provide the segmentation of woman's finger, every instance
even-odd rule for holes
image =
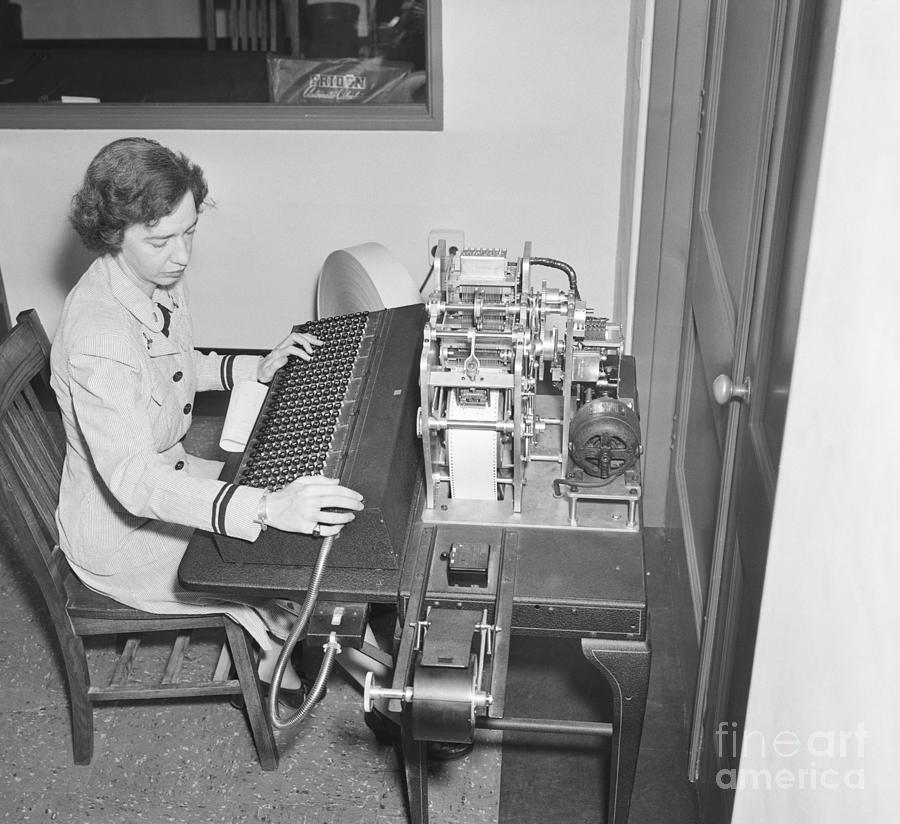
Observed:
[[[292,487],[307,486],[312,486],[318,484],[333,487],[339,485],[339,479],[318,475],[311,475],[307,476],[301,476],[292,481],[288,486]]]
[[[299,347],[300,346],[293,345],[283,350],[277,350],[280,357],[285,361],[292,355],[308,361],[312,358],[312,350]]]
[[[355,510],[359,510],[363,509],[363,499],[361,495],[343,487],[338,487],[334,490],[322,495],[319,502],[321,508],[349,508]]]
[[[318,514],[319,523],[325,525],[344,525],[354,520],[356,516],[354,512],[348,511],[323,511]]]
[[[315,346],[320,346],[324,343],[314,335],[306,333],[293,333],[282,342],[289,345],[293,343],[299,345],[310,353]]]
[[[341,525],[337,525],[319,524],[319,534],[321,537],[325,537],[337,535],[341,530]]]

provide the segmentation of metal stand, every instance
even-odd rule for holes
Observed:
[[[410,824],[428,824],[428,741],[472,742],[475,728],[540,733],[575,734],[609,738],[611,750],[608,813],[608,824],[627,824],[648,691],[650,654],[643,583],[642,542],[639,535],[604,536],[600,534],[446,526],[422,529],[405,571],[406,591],[401,586],[399,640],[392,688],[379,688],[366,681],[366,709],[374,699],[388,699],[389,712],[399,724]],[[508,671],[509,637],[513,634],[580,639],[583,656],[609,683],[613,700],[612,723],[504,717],[504,703]],[[491,562],[482,570],[484,585],[452,586],[453,562],[476,532],[491,546]],[[568,570],[556,575],[558,583],[548,588],[547,564]],[[584,580],[598,593],[594,601],[583,598]],[[539,605],[535,602],[533,588],[546,592],[548,599]],[[468,671],[460,664],[480,645],[480,653],[472,653]],[[493,639],[485,656],[484,635]],[[555,543],[562,536],[568,540],[564,548]]]

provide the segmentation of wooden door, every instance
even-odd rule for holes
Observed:
[[[705,821],[726,822],[731,799],[728,787],[718,787],[715,778],[734,766],[738,756],[752,660],[793,345],[795,313],[791,302],[778,303],[802,285],[802,266],[785,278],[782,273],[801,120],[809,3],[774,0],[710,0],[709,33],[685,313],[672,479],[684,529],[701,652],[692,734],[691,779],[700,779]]]

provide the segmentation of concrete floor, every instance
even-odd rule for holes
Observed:
[[[48,616],[37,590],[11,548],[8,536],[0,531],[0,669],[5,687],[0,693],[0,821],[99,824],[136,822],[192,824],[261,822],[303,824],[406,824],[400,765],[392,747],[379,745],[362,722],[360,691],[339,673],[333,674],[327,695],[297,732],[279,733],[281,763],[277,772],[261,772],[244,714],[224,700],[106,705],[95,709],[95,753],[90,766],[73,766],[67,691]],[[653,651],[651,685],[630,824],[698,824],[695,793],[685,777],[691,672],[690,615],[680,544],[663,530],[647,530],[647,558]],[[514,775],[501,769],[502,734],[479,731],[478,746],[465,760],[433,765],[430,785],[431,819],[435,824],[603,822],[605,800],[588,795],[580,800],[568,791],[581,768],[562,753],[536,759]],[[212,668],[212,645],[204,642],[192,648],[189,666]],[[158,646],[142,646],[138,669],[148,673],[155,668]],[[100,660],[101,647],[92,651],[92,660]]]

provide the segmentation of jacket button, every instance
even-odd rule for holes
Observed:
[[[185,415],[186,413],[186,415],[190,413],[192,408],[192,403],[188,403],[184,406],[183,411]]]
[[[175,470],[181,470],[184,468],[185,464],[183,460],[179,460],[174,466]]]
[[[178,382],[182,380],[183,376],[183,375],[182,371],[178,371],[174,373],[173,378],[172,376],[173,381]]]

